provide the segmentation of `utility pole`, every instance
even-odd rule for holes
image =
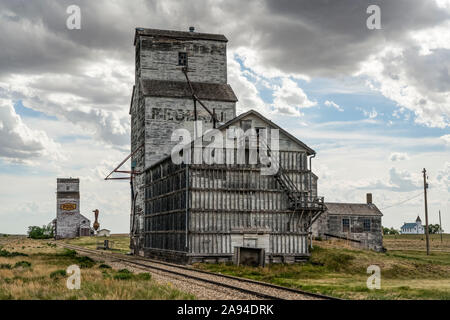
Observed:
[[[426,230],[425,228],[426,234],[426,247],[427,255],[429,255],[429,234],[428,217],[427,198],[427,190],[428,186],[427,182],[426,169],[424,168],[422,172],[423,172],[424,186],[424,198],[425,210],[425,214]]]
[[[439,209],[439,220],[440,232],[441,244],[443,241],[442,235],[442,231],[441,216],[441,212]]]

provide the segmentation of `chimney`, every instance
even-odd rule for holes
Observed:
[[[194,32],[195,31],[195,27],[191,26],[190,25],[189,30],[190,32]]]
[[[367,204],[372,204],[372,193],[367,193],[366,196]]]

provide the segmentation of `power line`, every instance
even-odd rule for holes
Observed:
[[[411,198],[405,200],[397,203],[380,209],[380,210],[384,210],[392,207],[400,205],[406,202],[416,198],[422,195],[423,194],[422,192],[416,195]]]

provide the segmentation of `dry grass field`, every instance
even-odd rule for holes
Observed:
[[[241,267],[223,264],[219,265],[199,264],[197,268],[265,281],[281,285],[297,288],[347,299],[429,299],[450,300],[450,235],[444,235],[444,243],[440,244],[440,239],[434,235],[431,244],[431,254],[427,257],[425,249],[425,242],[421,236],[400,235],[385,238],[384,243],[388,250],[384,253],[355,249],[344,241],[315,241],[310,261],[303,264],[289,265],[274,265],[263,268]],[[368,265],[379,265],[381,272],[381,289],[368,290],[366,283],[368,277],[367,270]]]
[[[129,249],[130,239],[127,234],[114,234],[109,237],[98,237],[100,238],[92,237],[82,237],[73,239],[61,240],[67,243],[84,247],[91,249],[96,249],[97,245],[101,245],[106,238],[111,243],[112,247],[111,251],[107,251],[110,252],[127,253],[131,250]]]
[[[383,241],[385,247],[389,250],[404,250],[425,251],[426,247],[425,235],[385,235]],[[441,236],[438,234],[431,234],[430,237],[430,247],[431,251],[435,252],[437,251],[450,253],[450,234],[443,234],[441,243]]]
[[[383,253],[355,249],[344,241],[315,241],[310,261],[302,264],[288,265],[274,265],[263,268],[242,267],[226,264],[197,264],[198,268],[255,279],[348,299],[450,299],[450,235],[446,234],[442,244],[439,235],[433,235],[431,242],[431,255],[426,255],[424,238],[420,235],[385,236],[384,241],[387,252]],[[0,299],[193,299],[194,297],[170,287],[159,285],[152,280],[150,275],[128,274],[102,266],[101,262],[95,262],[84,259],[67,250],[56,248],[52,241],[28,239],[24,237],[0,237],[0,287]],[[82,290],[68,290],[65,284],[67,276],[62,272],[73,263],[82,265]],[[381,289],[369,290],[366,285],[368,275],[367,270],[368,265],[378,265],[381,270]],[[129,239],[127,235],[113,235],[110,240],[114,241],[114,252],[128,252]],[[89,248],[97,248],[97,238],[83,237],[64,241]]]
[[[0,236],[0,300],[9,299],[55,299],[59,300],[76,299],[84,300],[101,299],[131,299],[135,300],[162,299],[195,299],[192,295],[181,292],[173,287],[156,283],[149,273],[134,273],[123,270],[115,270],[106,264],[94,261],[87,257],[83,257],[70,250],[57,248],[50,240],[34,240],[16,236]],[[65,272],[66,268],[74,263],[81,267],[81,288],[77,290],[69,290],[66,285],[68,276]],[[73,241],[86,241],[86,239],[77,239]],[[126,237],[122,236],[122,242]]]

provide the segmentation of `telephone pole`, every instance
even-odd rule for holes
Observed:
[[[442,231],[441,216],[441,212],[439,209],[439,220],[440,232],[441,244],[443,241],[442,235]]]
[[[428,217],[427,198],[427,190],[428,186],[427,182],[426,169],[424,168],[422,172],[423,172],[424,186],[424,198],[425,210],[425,214],[426,230],[425,228],[426,234],[426,247],[427,255],[429,255],[429,234]]]

